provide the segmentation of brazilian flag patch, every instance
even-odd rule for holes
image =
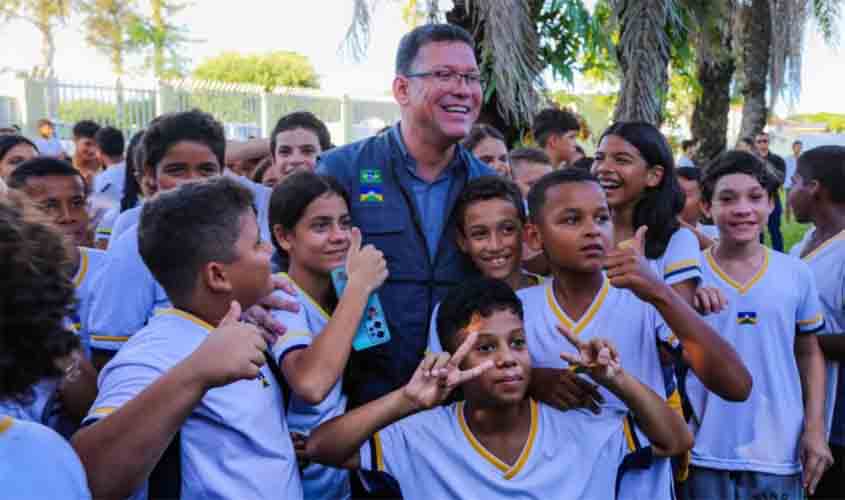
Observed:
[[[359,201],[363,203],[382,203],[384,200],[383,192],[380,186],[360,186]]]
[[[757,312],[737,312],[737,324],[742,325],[757,325]]]
[[[377,169],[365,169],[360,171],[359,178],[360,184],[379,184],[383,183],[381,170]]]

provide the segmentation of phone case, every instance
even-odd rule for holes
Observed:
[[[352,344],[354,350],[359,351],[388,342],[390,339],[390,333],[380,301],[376,293],[372,293],[369,297],[365,310]],[[342,297],[348,278],[344,267],[339,267],[332,271],[331,276],[338,298]]]

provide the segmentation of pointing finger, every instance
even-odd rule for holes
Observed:
[[[579,352],[582,350],[582,343],[578,340],[576,336],[566,328],[563,325],[557,324],[556,327],[561,334],[568,340],[570,344],[574,346]]]

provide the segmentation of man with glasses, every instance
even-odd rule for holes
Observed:
[[[770,174],[779,181],[781,187],[786,179],[786,163],[781,157],[769,150],[770,139],[768,133],[764,132],[760,132],[755,137],[755,148],[757,153],[766,163],[767,168]],[[784,242],[780,226],[782,213],[782,204],[778,189],[778,196],[775,196],[775,204],[774,209],[770,215],[768,221],[768,228],[772,244],[772,248],[780,252],[784,252]]]
[[[459,194],[470,178],[496,174],[458,143],[468,134],[478,116],[482,100],[483,87],[470,33],[455,25],[435,24],[420,27],[403,36],[396,57],[393,95],[400,107],[400,122],[381,134],[328,152],[320,158],[318,172],[334,176],[345,186],[351,197],[350,211],[354,224],[361,229],[365,243],[373,244],[385,254],[389,271],[387,282],[378,292],[391,334],[391,341],[353,354],[344,380],[350,408],[371,401],[399,387],[408,381],[425,353],[431,311],[450,288],[475,272],[461,256],[454,240],[455,230],[452,210]]]

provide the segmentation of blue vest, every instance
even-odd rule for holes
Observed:
[[[414,196],[410,186],[410,173],[404,163],[405,154],[398,128],[390,131],[328,152],[320,158],[319,172],[335,176],[350,193],[352,222],[362,230],[363,244],[372,244],[384,253],[389,273],[387,281],[378,291],[392,337],[388,343],[353,354],[347,368],[344,389],[352,407],[371,401],[405,384],[414,372],[426,349],[429,323],[434,306],[442,300],[450,287],[477,273],[468,259],[460,252],[455,242],[455,222],[451,214],[457,199],[469,179],[496,173],[459,144],[456,148],[456,158],[450,165],[456,169],[445,212],[448,216],[433,261],[429,255]]]

